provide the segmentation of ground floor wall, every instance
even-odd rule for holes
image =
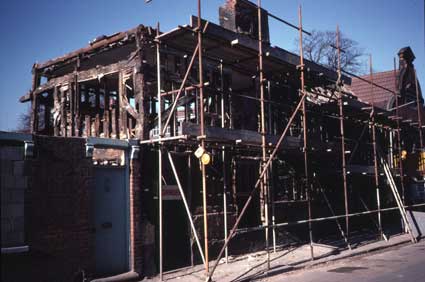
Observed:
[[[24,160],[24,152],[23,147],[15,143],[8,143],[0,147],[0,170],[1,192],[1,244],[2,248],[18,247],[26,245],[25,239],[24,228],[25,221],[24,216],[24,194],[28,186],[28,170]]]
[[[33,136],[34,150],[33,157],[21,162],[28,170],[28,176],[21,177],[29,182],[21,203],[22,211],[21,215],[25,224],[21,229],[23,235],[16,237],[22,241],[23,237],[29,250],[21,253],[3,253],[4,245],[2,241],[2,281],[82,281],[83,277],[90,279],[100,277],[96,270],[96,231],[93,212],[94,194],[96,183],[96,167],[90,153],[89,140],[81,138],[65,138]],[[127,271],[142,275],[142,251],[140,187],[140,165],[137,157],[138,151],[133,152],[133,158],[129,158],[131,146],[125,147],[128,194],[127,211],[128,218],[126,235],[128,235],[128,266]],[[10,209],[10,201],[3,203],[3,190],[9,193],[12,187],[6,186],[2,184],[2,233],[10,232],[10,228],[3,228],[3,210]],[[2,175],[8,171],[2,169]],[[24,150],[22,142],[20,150]]]

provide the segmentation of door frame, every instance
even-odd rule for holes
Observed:
[[[132,150],[132,146],[137,143],[136,139],[134,142],[125,140],[113,139],[107,139],[101,138],[91,137],[86,139],[86,157],[93,157],[93,152],[94,148],[104,148],[119,149],[124,151],[125,161],[124,172],[125,176],[125,206],[126,210],[125,217],[125,239],[125,247],[127,254],[125,263],[127,271],[134,271],[134,255],[133,244],[130,231],[132,227],[131,225],[130,200],[130,165]],[[92,167],[96,170],[96,165]]]

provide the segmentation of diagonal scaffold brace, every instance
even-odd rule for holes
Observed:
[[[396,185],[390,169],[387,162],[386,161],[382,155],[382,154],[379,150],[378,152],[379,158],[389,185],[393,194],[394,198],[396,202],[402,219],[404,223],[411,238],[412,243],[417,243],[417,239],[413,233],[413,231],[407,215],[406,210],[401,197],[400,196]]]
[[[240,222],[258,189],[260,184],[263,179],[265,174],[267,171],[285,138],[288,131],[293,121],[304,102],[307,92],[301,89],[302,94],[300,100],[297,105],[291,116],[274,149],[270,155],[267,161],[263,167],[261,172],[256,182],[254,187],[251,192],[242,209],[236,220],[236,221],[224,243],[214,264],[206,280],[207,281],[212,281],[212,277],[222,257],[224,252],[235,233],[238,227]]]
[[[173,159],[170,152],[167,152],[168,157],[170,165],[174,175],[182,200],[184,204],[185,209],[192,232],[202,260],[205,265],[205,258],[201,245],[195,226],[192,217],[189,206],[186,199],[183,188],[180,181]]]

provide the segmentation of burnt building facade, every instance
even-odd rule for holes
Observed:
[[[97,179],[92,183],[83,182],[94,192],[84,211],[88,219],[83,242],[91,256],[87,264],[74,266],[74,270],[84,269],[94,277],[130,272],[144,275],[200,263],[224,254],[238,254],[276,245],[342,239],[335,222],[323,219],[337,213],[344,228],[343,235],[348,243],[351,235],[368,230],[378,236],[399,225],[405,207],[394,208],[397,201],[410,206],[424,201],[410,190],[423,183],[424,169],[422,134],[423,102],[410,105],[408,116],[357,97],[351,85],[352,78],[338,70],[331,70],[278,47],[271,46],[268,28],[268,12],[244,0],[227,1],[220,9],[220,26],[193,16],[190,24],[165,32],[141,25],[133,29],[108,36],[99,36],[86,47],[34,66],[32,90],[21,98],[21,102],[30,102],[32,111],[31,126],[36,140],[59,140],[65,144],[75,142],[82,146],[74,154],[85,154],[84,162],[89,162],[87,173]],[[125,229],[123,246],[106,254],[106,249],[95,247],[112,244],[118,237],[89,229],[94,227],[89,218],[98,218],[100,230],[114,231],[118,228]],[[407,66],[400,60],[398,87],[385,88],[389,95],[405,95],[404,74],[410,66],[406,57]],[[117,210],[124,209],[123,221],[101,218],[104,213],[120,201]],[[55,192],[40,189],[44,184],[34,181],[35,200]],[[55,156],[48,146],[42,145],[34,159]],[[124,187],[126,193],[106,198],[114,187]],[[119,252],[125,250],[121,259],[112,261],[101,259]],[[40,238],[44,233],[29,229],[27,238]],[[372,92],[383,88],[369,80],[366,87]],[[357,214],[378,219],[377,226]],[[107,265],[122,266],[109,273],[104,270]],[[126,142],[125,153],[107,151],[120,148]],[[86,186],[76,184],[84,199]],[[397,188],[387,185],[389,177]],[[70,210],[81,210],[76,204]],[[234,244],[222,245],[231,239]]]

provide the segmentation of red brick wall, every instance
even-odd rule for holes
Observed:
[[[28,188],[25,192],[25,232],[30,252],[18,255],[10,255],[6,258],[2,256],[2,281],[74,281],[74,277],[83,269],[86,276],[93,277],[94,265],[94,247],[95,233],[91,232],[93,228],[91,204],[91,192],[94,187],[94,169],[91,158],[85,158],[85,138],[70,138],[34,136],[35,153],[33,159],[27,160],[29,169]],[[131,269],[142,275],[142,236],[140,159],[129,160],[130,177],[129,181],[130,197],[130,229],[132,258],[131,263]]]
[[[80,138],[66,138],[44,137],[36,136],[34,140],[36,151],[32,166],[31,180],[32,184],[27,196],[27,208],[28,222],[26,230],[31,251],[46,257],[45,264],[39,265],[45,271],[37,271],[37,275],[42,275],[37,279],[60,279],[64,281],[72,280],[75,273],[81,269],[90,272],[93,268],[93,235],[90,231],[92,224],[90,217],[90,190],[93,185],[93,169],[91,159],[85,157],[85,140]]]
[[[131,241],[133,256],[133,269],[140,274],[142,274],[142,254],[141,215],[141,186],[140,163],[140,159],[130,160],[130,216],[131,214],[130,223],[130,231]]]

